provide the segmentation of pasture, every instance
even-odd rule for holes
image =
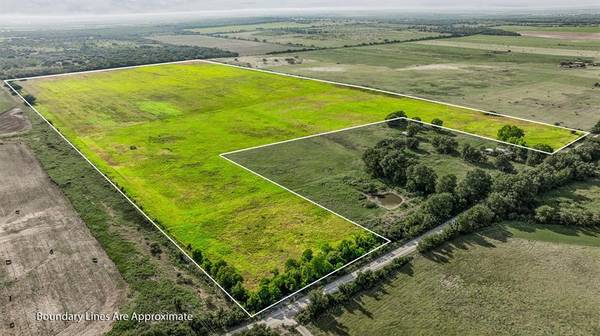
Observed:
[[[239,168],[219,157],[220,153],[381,120],[392,111],[403,110],[410,116],[421,116],[425,121],[441,115],[447,126],[494,137],[498,129],[509,122],[525,129],[528,144],[547,143],[555,149],[579,136],[563,129],[488,115],[470,110],[406,98],[399,98],[367,91],[213,64],[192,62],[185,64],[159,65],[123,70],[34,79],[19,82],[26,91],[37,97],[37,109],[46,117],[92,161],[183,246],[199,249],[212,259],[222,259],[240,271],[248,288],[252,289],[275,268],[281,268],[288,258],[298,258],[305,249],[336,243],[364,230]]]
[[[548,123],[589,130],[598,121],[600,98],[594,85],[598,80],[599,68],[562,69],[558,64],[568,58],[558,56],[521,53],[496,53],[486,50],[408,43],[292,53],[280,57],[298,56],[302,64],[274,66],[272,61],[266,68],[276,71],[384,89],[457,104]]]
[[[383,234],[387,225],[413,211],[422,201],[423,197],[397,186],[388,185],[367,173],[362,158],[363,152],[385,139],[407,140],[400,129],[388,127],[387,122],[343,131],[227,154],[225,157],[318,203],[360,224]],[[492,175],[499,174],[491,162],[483,164],[470,163],[462,159],[457,153],[447,154],[438,154],[432,144],[432,138],[442,133],[430,129],[425,129],[415,137],[419,142],[418,149],[407,151],[419,162],[432,168],[439,177],[450,174],[457,176],[459,182],[469,171],[477,168],[484,169]],[[496,142],[453,132],[443,132],[443,135],[453,138],[460,146],[468,144],[476,148],[486,148],[507,147]],[[380,201],[387,201],[381,195],[391,195],[387,208]],[[378,191],[364,191],[366,185],[373,185]],[[516,169],[523,169],[522,165],[513,163]]]
[[[349,303],[314,322],[309,328],[314,335],[364,335],[368,334],[389,335],[423,334],[428,335],[592,335],[600,328],[598,320],[590,317],[600,314],[600,288],[597,279],[600,274],[600,234],[575,234],[572,230],[548,231],[553,241],[548,241],[548,235],[531,235],[521,238],[520,230],[498,226],[479,233],[463,237],[443,246],[442,252],[433,255],[416,257],[411,266],[405,267],[396,277],[385,282],[381,287],[358,296]],[[525,226],[521,228],[526,234],[537,229]]]

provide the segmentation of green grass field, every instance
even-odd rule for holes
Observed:
[[[529,144],[545,142],[557,148],[578,136],[568,131],[537,124],[515,121],[458,108],[411,99],[404,99],[321,83],[206,63],[193,63],[145,67],[124,70],[30,80],[19,83],[38,98],[38,109],[104,172],[124,190],[184,246],[191,244],[212,258],[222,258],[242,272],[247,287],[253,289],[262,277],[291,257],[296,258],[307,248],[340,241],[363,230],[223,160],[217,154],[239,149],[380,120],[392,111],[404,110],[410,115],[428,120],[442,115],[447,126],[494,137],[498,128],[507,123],[516,124],[525,129]]]
[[[403,43],[399,44],[294,53],[280,56],[282,58],[297,55],[303,62],[297,65],[273,66],[272,70],[390,90],[482,109],[529,119],[589,130],[598,120],[600,97],[594,85],[598,80],[599,68],[575,69],[561,69],[559,65],[566,58],[560,56],[518,53],[495,53],[484,50]]]
[[[2,89],[0,89],[0,113],[4,112],[10,109],[16,105],[15,100],[9,95],[8,90]]]
[[[417,256],[410,267],[405,267],[400,274],[376,290],[366,292],[341,308],[323,316],[308,327],[314,335],[476,335],[594,335],[600,330],[600,322],[594,316],[600,315],[600,287],[597,280],[600,275],[600,233],[579,235],[569,230],[519,237],[518,230],[498,226],[481,233],[464,237],[445,246],[442,252],[430,257]],[[537,228],[528,227],[529,233]]]
[[[600,40],[581,40],[577,41],[528,36],[501,36],[479,35],[475,35],[465,37],[455,38],[444,40],[448,42],[466,42],[478,44],[487,44],[507,46],[533,47],[538,48],[563,49],[583,50],[598,51],[600,47]]]
[[[423,198],[404,189],[386,185],[366,172],[362,157],[365,150],[374,146],[381,140],[393,138],[405,138],[399,129],[390,128],[385,124],[377,124],[344,131],[225,155],[227,158],[308,198],[362,225],[381,233],[389,223],[404,216],[418,205]],[[431,138],[439,133],[426,129],[417,136],[420,142],[418,150],[409,151],[418,161],[433,169],[439,177],[449,174],[455,174],[459,181],[471,170],[481,168],[493,175],[500,173],[490,164],[476,165],[465,161],[457,155],[438,154],[430,143]],[[392,209],[376,206],[369,206],[374,200],[369,200],[360,187],[368,182],[377,186],[380,192],[392,191],[404,199],[402,205]],[[499,144],[493,141],[451,132],[447,132],[447,136],[452,136],[461,145],[467,143],[475,147],[495,148]],[[522,165],[514,164],[516,169],[522,169]]]

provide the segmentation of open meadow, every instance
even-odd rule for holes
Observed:
[[[448,34],[412,29],[402,24],[382,24],[374,22],[354,20],[306,20],[308,21],[271,22],[259,24],[251,24],[190,29],[188,31],[200,34],[237,40],[243,40],[306,48],[334,48],[375,43],[388,43],[394,41],[404,41],[444,36]]]
[[[600,67],[590,67],[573,69],[561,68],[560,63],[574,57],[521,53],[496,53],[492,51],[436,45],[425,45],[414,43],[396,44],[304,52],[281,55],[278,63],[270,62],[264,66],[261,62],[252,63],[256,67],[264,67],[276,71],[378,88],[438,100],[543,122],[588,130],[596,123],[600,112],[600,97],[597,86]],[[298,56],[294,65],[284,62],[285,58]]]
[[[581,233],[564,227],[552,228],[508,223],[451,242],[443,246],[442,252],[433,255],[416,257],[411,266],[403,268],[396,277],[388,280],[378,289],[364,293],[342,307],[322,317],[309,327],[313,335],[404,335],[408,334],[427,335],[435,334],[454,335],[594,335],[600,328],[600,324],[594,317],[600,313],[600,287],[597,279],[600,274],[600,232]]]
[[[527,144],[545,143],[556,149],[580,136],[564,129],[494,116],[475,111],[407,98],[402,98],[318,82],[264,73],[215,64],[193,63],[159,65],[131,69],[34,79],[19,82],[26,92],[37,97],[37,109],[46,117],[92,161],[184,247],[201,250],[210,260],[223,260],[241,273],[246,287],[252,289],[275,268],[281,269],[288,258],[299,258],[305,249],[333,245],[366,231],[227,162],[219,154],[230,151],[381,120],[391,112],[403,110],[410,116],[420,116],[426,121],[442,115],[446,126],[492,137],[502,125],[513,124],[525,129]]]

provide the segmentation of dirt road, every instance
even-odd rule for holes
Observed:
[[[100,321],[68,322],[44,322],[36,320],[36,313],[81,313],[90,312],[110,314],[117,310],[125,295],[126,288],[116,268],[56,186],[42,170],[32,153],[23,143],[6,142],[0,145],[0,335],[98,335],[110,330],[111,322]]]

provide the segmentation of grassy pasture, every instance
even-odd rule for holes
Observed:
[[[16,105],[15,100],[11,97],[9,92],[3,88],[1,89],[0,90],[0,113],[4,112],[10,109]]]
[[[534,31],[557,32],[563,32],[586,33],[593,33],[600,32],[600,25],[570,26],[553,26],[531,25],[527,26],[511,25],[497,27],[500,29],[517,32],[522,31]]]
[[[269,29],[297,28],[307,28],[312,26],[316,26],[324,24],[324,22],[317,21],[313,23],[309,23],[290,21],[283,21],[279,22],[270,22],[253,24],[249,24],[231,25],[200,28],[188,29],[190,31],[203,34],[228,33],[234,32],[247,31],[253,31]]]
[[[484,39],[485,42],[477,42],[469,40],[460,40],[449,39],[445,40],[421,41],[416,43],[428,45],[454,47],[461,48],[485,50],[502,53],[504,52],[534,54],[561,56],[564,58],[576,58],[576,57],[596,60],[600,59],[600,51],[598,51],[598,47],[592,47],[588,50],[582,46],[574,46],[570,48],[536,47],[521,44],[528,44],[519,41],[519,45],[490,43],[488,39]],[[526,37],[529,39],[537,40],[537,37]],[[557,41],[556,39],[548,39],[546,40]],[[513,41],[502,41],[496,42],[511,42]],[[598,44],[600,47],[600,42]]]
[[[395,218],[401,217],[418,205],[422,198],[402,188],[390,188],[365,172],[362,155],[366,149],[374,146],[383,139],[396,138],[405,138],[399,129],[390,128],[385,124],[377,124],[325,135],[229,154],[226,157],[356,222],[379,232],[384,226]],[[460,181],[470,169],[481,168],[493,175],[499,173],[491,164],[477,165],[466,162],[456,155],[438,154],[430,143],[431,138],[438,133],[428,129],[417,136],[420,142],[419,150],[409,151],[418,161],[434,169],[439,177],[448,174],[455,174]],[[392,191],[404,198],[403,204],[397,208],[389,210],[384,208],[367,206],[370,202],[356,182],[372,183],[378,186],[381,192]],[[467,143],[477,148],[481,147],[494,148],[498,146],[497,142],[446,131],[446,135],[451,136],[461,145]],[[515,168],[522,169],[520,165],[515,164]]]
[[[566,126],[589,129],[598,121],[600,96],[594,86],[600,72],[599,68],[575,69],[561,69],[558,64],[566,58],[560,56],[517,53],[495,53],[484,50],[404,43],[400,44],[293,53],[281,57],[300,56],[303,62],[296,65],[272,66],[271,70],[373,87],[479,108],[519,117],[551,123],[559,122]]]
[[[502,226],[465,237],[444,246],[441,252],[427,257],[419,256],[395,278],[390,280],[377,290],[369,291],[332,313],[322,317],[309,327],[314,335],[410,335],[594,335],[600,328],[600,323],[593,316],[600,314],[600,286],[597,280],[600,275],[600,234],[588,236],[574,236],[572,232],[552,232],[553,243],[543,236],[529,236],[524,239]]]
[[[435,36],[440,36],[444,34],[432,32],[424,32],[395,27],[377,26],[362,24],[337,24],[323,26],[311,27],[302,32],[295,31],[291,32],[277,29],[269,30],[246,31],[234,33],[227,33],[226,36],[251,40],[256,39],[273,43],[289,45],[298,45],[309,47],[325,48],[358,45],[364,43],[381,43],[386,41],[404,41]]]
[[[528,36],[502,36],[480,35],[471,36],[448,39],[447,42],[464,42],[488,45],[486,44],[506,46],[525,47],[556,49],[564,49],[579,50],[598,51],[600,47],[600,40],[561,40],[552,38],[548,38]]]
[[[234,166],[219,157],[220,153],[340,128],[381,120],[392,111],[403,110],[413,116],[419,114],[425,121],[442,115],[448,126],[494,137],[497,129],[506,123],[517,124],[526,129],[529,144],[545,142],[556,148],[576,137],[568,131],[532,123],[511,121],[463,109],[411,99],[404,99],[316,82],[204,63],[173,64],[114,71],[30,80],[19,83],[38,98],[38,110],[48,118],[98,166],[118,184],[174,237],[183,245],[191,244],[212,258],[222,258],[242,272],[247,287],[254,288],[259,280],[290,257],[297,258],[304,249],[337,242],[352,235],[361,229]]]

